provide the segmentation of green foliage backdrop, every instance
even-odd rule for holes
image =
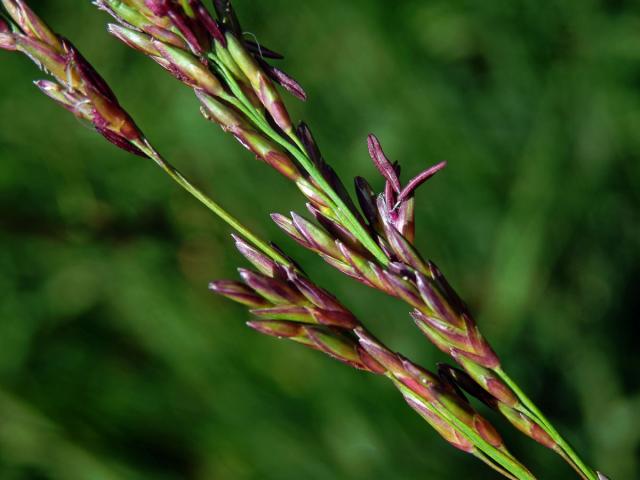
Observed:
[[[308,119],[326,156],[346,179],[356,174],[377,177],[366,153],[365,133],[376,132],[391,157],[402,161],[408,175],[435,161],[449,160],[449,167],[418,195],[417,233],[421,250],[435,259],[470,305],[509,369],[591,462],[617,480],[637,478],[640,473],[640,355],[637,320],[640,309],[640,3],[630,0],[455,0],[274,0],[267,2],[236,0],[245,27],[267,44],[288,54],[284,66],[306,86],[311,99],[306,105],[291,101],[296,117]],[[444,443],[402,401],[389,383],[351,370],[304,348],[263,337],[245,327],[246,310],[207,293],[208,280],[233,276],[242,259],[232,248],[227,229],[147,162],[119,152],[39,94],[29,81],[40,76],[22,56],[0,53],[0,478],[8,480],[217,479],[241,480],[490,479],[496,475]],[[43,0],[32,4],[57,30],[70,38],[100,70],[161,152],[250,225],[290,250],[322,285],[330,288],[392,346],[430,367],[444,358],[411,326],[405,306],[340,277],[318,259],[294,246],[267,220],[269,211],[303,210],[301,195],[200,116],[192,93],[104,32],[106,17],[84,0]],[[545,480],[572,477],[561,462],[489,413],[515,451]]]

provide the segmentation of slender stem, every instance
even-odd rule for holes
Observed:
[[[519,480],[518,478],[497,464],[489,457],[481,451],[477,451],[472,454],[484,463],[491,468],[505,477],[511,480]]]
[[[580,468],[568,455],[565,451],[559,448],[557,451],[558,455],[559,455],[564,459],[567,464],[571,466],[576,473],[580,476],[582,480],[590,480],[587,476]]]
[[[269,244],[258,237],[218,203],[212,199],[194,185],[188,180],[174,167],[147,144],[139,143],[136,145],[152,160],[159,166],[178,184],[182,187],[211,211],[235,230],[247,240],[273,260],[278,262],[285,266],[292,266],[292,262],[285,257]]]
[[[494,371],[514,392],[527,410],[534,416],[534,420],[538,420],[540,426],[546,431],[562,450],[566,456],[562,455],[566,460],[567,456],[571,461],[569,463],[587,480],[598,480],[597,474],[584,462],[571,446],[561,435],[533,402],[511,378],[504,371],[501,367],[497,367]]]

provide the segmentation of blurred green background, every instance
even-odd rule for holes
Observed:
[[[366,153],[365,134],[375,131],[390,156],[402,162],[407,176],[439,160],[449,160],[449,167],[418,194],[418,245],[441,267],[468,302],[507,367],[585,457],[616,480],[638,478],[640,471],[640,350],[638,346],[640,259],[640,5],[636,0],[406,0],[395,2],[376,0],[235,1],[245,27],[268,45],[288,54],[284,66],[306,86],[311,100],[305,105],[291,99],[292,112],[310,123],[325,155],[345,179],[361,173],[382,185]],[[355,371],[302,347],[263,337],[245,327],[246,310],[206,292],[209,279],[234,278],[242,260],[232,247],[227,229],[149,163],[119,152],[38,93],[29,81],[42,76],[25,58],[0,52],[0,479],[95,480],[126,479],[314,480],[498,478],[474,460],[448,446],[406,406],[388,381]],[[305,209],[297,191],[199,116],[194,96],[149,61],[108,37],[103,28],[108,18],[84,0],[31,1],[56,30],[70,37],[103,74],[159,150],[246,222],[287,249],[321,285],[328,286],[390,345],[429,367],[444,358],[413,328],[404,305],[347,280],[285,238],[268,220],[268,212]],[[510,429],[501,419],[487,411],[513,450],[544,480],[575,478],[555,456]]]

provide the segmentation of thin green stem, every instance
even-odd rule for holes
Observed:
[[[212,199],[194,185],[188,180],[174,167],[146,143],[137,143],[137,145],[144,153],[167,173],[173,180],[199,201],[206,207],[271,259],[280,263],[285,266],[293,266],[291,262],[273,247],[258,237],[218,203]]]
[[[523,405],[534,418],[533,419],[538,421],[541,428],[546,431],[562,450],[568,459],[570,459],[570,464],[587,480],[598,480],[596,472],[587,465],[580,457],[571,446],[561,435],[528,396],[522,390],[515,381],[511,379],[500,366],[493,371],[511,388]]]
[[[567,464],[571,466],[574,471],[580,476],[582,480],[590,480],[587,476],[580,468],[569,456],[565,451],[559,448],[558,448],[557,452],[559,456],[563,458]]]
[[[511,480],[519,480],[518,478],[497,464],[489,457],[481,451],[477,451],[472,454],[484,463],[491,468],[505,477]]]

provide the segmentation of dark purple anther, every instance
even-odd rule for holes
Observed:
[[[397,204],[401,203],[412,196],[416,189],[432,177],[441,170],[446,167],[447,162],[441,162],[427,169],[419,174],[411,180],[409,182],[402,190],[398,196]]]
[[[270,65],[262,59],[258,58],[259,63],[263,69],[271,79],[280,85],[295,97],[303,101],[306,101],[307,95],[302,86],[297,81],[281,70]]]
[[[400,183],[397,174],[396,170],[392,164],[385,155],[377,138],[372,133],[368,137],[368,145],[369,153],[375,165],[380,172],[390,184],[391,188],[397,193],[400,193],[401,189]]]
[[[257,57],[264,58],[279,60],[283,59],[284,57],[283,55],[268,48],[256,42],[249,40],[245,40],[245,45],[249,51]]]

